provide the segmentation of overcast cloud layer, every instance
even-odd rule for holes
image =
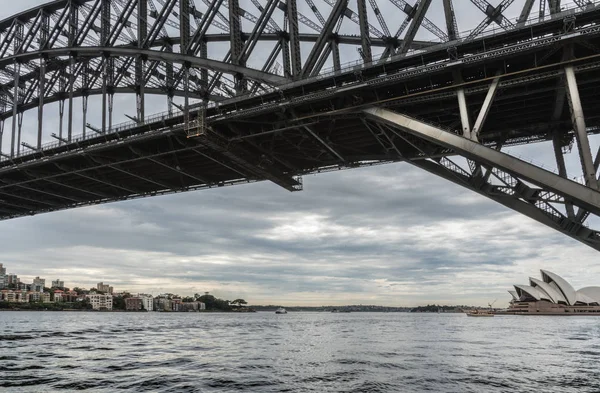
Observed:
[[[251,304],[313,305],[342,304],[414,305],[427,303],[484,305],[499,297],[498,305],[505,305],[509,299],[507,291],[513,283],[526,283],[529,276],[538,276],[541,268],[553,271],[570,281],[576,288],[600,284],[600,268],[596,251],[471,192],[405,164],[390,165],[304,177],[304,192],[290,193],[269,182],[116,203],[0,222],[0,262],[27,282],[38,275],[50,280],[61,277],[68,286],[90,287],[101,281],[109,283],[117,289],[151,293],[176,292],[185,295],[207,291],[224,298],[244,298]],[[539,144],[510,151],[555,168],[551,145]],[[18,5],[3,4],[0,19],[40,3],[35,0],[24,0]],[[581,175],[574,150],[566,159],[572,176]],[[598,139],[592,139],[592,151],[598,148]]]

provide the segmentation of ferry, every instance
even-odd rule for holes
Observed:
[[[468,318],[469,317],[494,317],[494,315],[492,312],[488,311],[476,310],[474,310],[467,313]]]
[[[287,310],[286,312],[285,308],[281,307],[279,308],[274,312],[277,314],[287,314]]]

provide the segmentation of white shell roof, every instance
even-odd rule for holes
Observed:
[[[569,305],[574,305],[577,300],[576,296],[576,292],[572,286],[565,280],[561,277],[551,272],[545,270],[541,270],[542,276],[544,282],[549,283],[554,282],[558,287],[561,293],[563,294]]]
[[[523,285],[517,284],[519,285],[514,285],[514,286],[519,297],[522,292],[529,294],[529,295],[537,300],[541,300],[543,298],[547,298],[546,294],[542,293],[535,288],[531,286],[527,285]]]
[[[582,288],[576,292],[578,293],[576,294],[582,294],[590,298],[594,301],[599,303],[600,305],[600,287],[596,286],[593,286],[589,287]]]
[[[532,286],[541,291],[543,291],[549,296],[551,301],[555,303],[562,302],[567,303],[567,301],[561,293],[553,287],[545,282],[535,278],[531,277],[529,278],[531,286]]]
[[[516,291],[514,290],[508,290],[509,294],[510,293],[513,298],[513,300],[517,301],[519,298],[519,296],[518,296]]]
[[[578,292],[576,294],[576,301],[582,303],[586,304],[597,303],[597,301],[582,293]]]

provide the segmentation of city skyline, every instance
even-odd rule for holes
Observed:
[[[498,297],[498,306],[511,300],[506,290],[512,283],[543,268],[556,272],[578,287],[597,285],[600,277],[596,251],[478,195],[405,164],[400,163],[304,177],[304,191],[292,194],[273,184],[261,183],[87,207],[0,222],[2,263],[29,282],[36,276],[62,280],[88,288],[103,280],[120,289],[154,294],[168,292],[184,295],[208,291],[221,298],[243,297],[251,304],[312,305],[371,304],[394,306],[409,306],[428,303],[484,305]],[[512,153],[540,162],[549,168],[556,168],[551,146],[546,143],[506,149]],[[135,113],[135,100],[116,95],[115,123],[126,120],[124,113]],[[15,4],[6,4],[0,12],[1,19],[38,4],[38,0],[25,0]],[[568,172],[573,176],[579,175],[578,155],[575,149],[565,156]],[[47,127],[57,124],[57,104],[49,104],[45,114]],[[36,133],[35,113],[24,117],[24,136]],[[600,138],[592,136],[590,141],[592,152],[598,149]],[[164,97],[148,97],[148,114],[155,100],[164,101]],[[89,123],[99,124],[98,113],[90,113]],[[99,98],[90,98],[90,107],[98,108]]]

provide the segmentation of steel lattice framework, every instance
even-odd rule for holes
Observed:
[[[588,226],[589,215],[600,216],[599,152],[592,156],[588,137],[600,131],[600,1],[522,0],[469,0],[470,11],[484,18],[465,32],[451,0],[56,0],[0,21],[0,219],[127,199],[265,180],[271,181],[291,191],[302,190],[302,174],[404,161],[483,195],[599,250],[600,234]],[[550,140],[556,160],[556,174],[502,152],[504,147]],[[137,108],[129,123],[115,124],[115,95],[128,94]],[[576,144],[583,175],[577,182],[566,172],[564,156]],[[148,116],[146,99],[150,95],[165,96],[166,111]],[[88,122],[88,99],[99,96],[98,125]],[[50,104],[58,107],[58,127],[43,124]],[[24,115],[37,117],[37,132],[23,132]],[[75,124],[76,114],[83,114],[83,122]],[[358,58],[345,65],[341,59]]]

